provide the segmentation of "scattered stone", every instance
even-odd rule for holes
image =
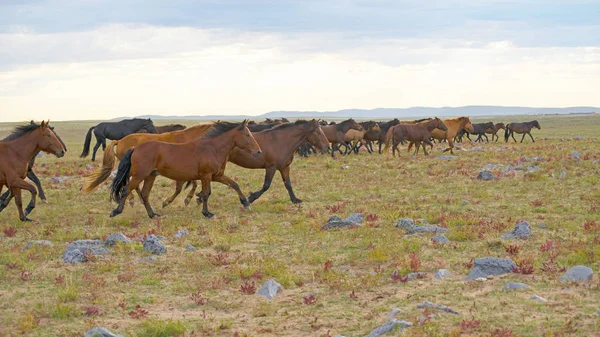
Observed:
[[[157,261],[157,257],[155,256],[147,256],[149,257],[139,258],[138,261],[141,262],[152,262]]]
[[[550,227],[545,223],[540,223],[535,226],[538,228],[543,229],[547,229]]]
[[[121,335],[115,334],[103,327],[94,327],[86,332],[84,336],[85,337],[124,337]]]
[[[403,229],[407,229],[412,226],[414,226],[414,222],[413,219],[409,218],[402,218],[398,220],[396,224],[396,227],[399,227]]]
[[[485,152],[485,149],[481,147],[474,147],[470,149],[470,151],[477,152]]]
[[[418,225],[415,225],[413,219],[407,218],[402,218],[397,221],[398,222],[394,225],[403,229],[406,229],[408,234],[423,233],[431,233],[429,232],[437,233],[444,233],[449,232],[449,230],[438,226],[432,225],[427,224],[422,226]],[[421,222],[427,223],[425,220]]]
[[[388,333],[392,331],[397,327],[399,327],[402,329],[407,327],[411,327],[413,324],[409,322],[403,321],[399,321],[395,319],[394,319],[389,322],[382,325],[382,326],[378,327],[373,330],[367,335],[364,337],[378,337]]]
[[[560,279],[561,282],[574,282],[591,281],[593,277],[593,272],[591,268],[584,266],[580,266],[573,267],[566,271],[566,272]]]
[[[391,312],[387,315],[387,319],[390,320],[394,319],[394,318],[398,313],[402,311],[402,310],[397,308],[393,308]]]
[[[548,300],[542,297],[535,295],[534,295],[529,299],[535,300],[533,301],[544,302],[542,303],[548,302]]]
[[[485,277],[479,277],[474,280],[476,281],[483,282],[487,281],[487,278]]]
[[[504,291],[516,290],[521,289],[529,288],[529,286],[525,284],[521,283],[513,282],[508,282],[503,288]]]
[[[477,175],[477,179],[483,180],[486,181],[490,181],[497,180],[496,176],[492,173],[488,171],[480,171],[478,177]]]
[[[506,166],[505,165],[499,164],[486,164],[482,169],[481,171],[490,171],[498,169],[502,169]]]
[[[566,178],[566,171],[562,171],[559,176],[559,179],[563,179]]]
[[[441,234],[438,234],[433,237],[432,238],[431,240],[436,243],[441,244],[445,243],[449,243],[450,241],[445,235]]]
[[[502,239],[526,239],[530,237],[532,233],[531,234],[531,229],[529,223],[525,222],[519,222],[511,232],[504,234],[499,237]]]
[[[189,235],[189,232],[187,228],[183,228],[185,229],[180,230],[175,233],[174,237],[178,239],[183,237]]]
[[[407,275],[408,279],[420,279],[425,278],[426,274],[423,272],[412,272]]]
[[[130,239],[122,233],[116,233],[108,236],[105,241],[105,246],[111,247],[117,244],[117,243],[128,244],[129,244],[133,241]]]
[[[166,246],[161,241],[159,238],[152,234],[147,237],[143,243],[143,248],[147,251],[153,254],[158,255],[165,254],[167,251]]]
[[[321,229],[324,230],[333,228],[346,227],[360,227],[363,220],[363,213],[351,213],[346,219],[342,219],[336,216],[332,216],[325,225],[323,225]]]
[[[426,301],[421,304],[417,304],[417,308],[421,309],[428,308],[437,309],[446,312],[459,315],[459,312],[456,311],[444,305],[440,305],[427,301]]]
[[[577,161],[581,160],[581,153],[577,151],[573,151],[570,155],[570,158],[573,160]]]
[[[435,278],[440,279],[441,279],[452,276],[451,275],[451,274],[448,270],[444,269],[441,269],[437,270],[434,276]]]
[[[265,297],[270,300],[274,298],[281,289],[281,285],[273,279],[269,279],[269,280],[265,282],[261,289],[258,290],[257,293],[258,294]]]
[[[467,280],[473,280],[481,277],[486,278],[490,275],[499,275],[513,272],[513,270],[517,268],[516,264],[510,259],[489,257],[488,257],[482,258],[476,258],[474,261],[474,266],[472,270],[468,276],[467,275]]]
[[[31,248],[35,245],[36,246],[53,247],[54,245],[51,241],[47,240],[32,240],[27,243],[23,249],[23,250],[27,250]]]
[[[104,247],[104,242],[100,240],[77,240],[68,245],[63,254],[63,258],[64,262],[69,263],[77,263],[86,262],[88,256],[100,256],[111,253],[110,251]]]
[[[439,159],[448,160],[455,159],[459,158],[457,156],[449,155],[441,155],[436,157],[436,158]]]
[[[185,251],[195,251],[197,250],[193,245],[189,244],[185,247]]]

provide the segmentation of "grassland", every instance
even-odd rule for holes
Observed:
[[[150,202],[163,217],[150,221],[139,202],[114,219],[107,216],[114,206],[109,200],[107,184],[88,196],[81,193],[82,177],[98,166],[88,167],[89,159],[78,158],[89,122],[52,122],[70,150],[64,158],[39,157],[35,168],[46,190],[48,204],[39,203],[31,215],[34,223],[20,223],[13,203],[0,216],[0,336],[80,336],[92,326],[102,326],[126,336],[331,336],[338,333],[348,336],[362,336],[383,323],[393,307],[403,310],[395,316],[416,324],[404,332],[405,336],[599,336],[600,284],[600,227],[599,142],[600,116],[539,116],[543,130],[534,130],[535,142],[513,143],[463,144],[465,150],[480,146],[483,151],[457,151],[457,160],[439,160],[440,144],[429,157],[413,157],[403,151],[401,158],[365,153],[341,157],[320,156],[296,160],[292,167],[292,179],[297,196],[305,201],[301,206],[292,205],[281,181],[276,179],[267,193],[252,205],[252,211],[243,211],[232,189],[214,183],[209,207],[218,216],[207,221],[197,205],[183,206],[182,197],[163,210],[160,202],[173,192],[173,182],[159,177]],[[69,241],[100,238],[119,231],[133,238],[150,233],[166,236],[168,252],[153,262],[138,261],[147,255],[139,243],[117,246],[111,255],[79,265],[66,265],[60,258]],[[533,274],[512,273],[485,281],[464,281],[474,257],[510,257],[521,266],[533,266]],[[409,236],[393,224],[401,217],[420,218],[448,228],[451,244],[433,244],[428,236]],[[503,176],[497,181],[482,182],[474,178],[485,164],[539,166],[539,172]],[[238,182],[245,194],[262,187],[264,170],[246,170],[229,163],[227,174]],[[331,214],[341,216],[363,211],[369,218],[361,228],[320,230]],[[560,284],[561,269],[583,264],[595,270],[594,281],[584,284]],[[270,277],[280,282],[284,289],[272,301],[240,291],[259,287]],[[520,219],[530,222],[535,233],[530,240],[512,241],[500,240],[498,236],[511,230]],[[462,314],[456,315],[417,309],[417,304],[426,300],[451,307]],[[400,283],[389,278],[396,268],[402,276],[412,271],[426,272],[427,277]],[[527,283],[531,289],[514,292],[501,291],[508,281]],[[23,249],[29,240],[51,240],[55,246]],[[450,269],[452,276],[442,281],[432,277],[438,268]],[[525,116],[493,119],[506,122],[532,119]],[[189,235],[176,240],[173,233],[186,227]],[[13,125],[0,124],[0,137],[5,136]],[[533,294],[549,299],[546,304],[529,300]],[[569,158],[573,150],[582,153],[580,162]],[[61,183],[50,182],[54,175],[66,177]],[[199,249],[191,253],[183,250],[190,243]],[[534,162],[521,159],[542,156],[543,160]],[[536,227],[545,222],[547,229]]]

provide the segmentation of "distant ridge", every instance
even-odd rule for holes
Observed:
[[[542,108],[510,106],[463,106],[461,107],[421,107],[399,108],[379,108],[367,110],[363,109],[346,109],[335,111],[273,111],[258,115],[199,115],[177,116],[151,115],[135,116],[141,118],[165,119],[229,120],[233,119],[280,118],[278,117],[295,118],[307,118],[311,117],[328,118],[342,118],[381,119],[429,116],[447,117],[458,116],[492,116],[515,115],[540,115],[563,114],[583,114],[600,112],[600,107],[582,106],[559,108]],[[123,117],[115,119],[128,118]]]

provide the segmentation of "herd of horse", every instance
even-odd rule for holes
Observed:
[[[211,194],[211,182],[219,182],[235,190],[243,207],[247,209],[270,187],[275,173],[279,171],[292,203],[298,204],[302,202],[294,193],[290,177],[290,167],[296,153],[305,156],[311,153],[349,154],[358,152],[363,145],[369,153],[373,153],[373,143],[378,142],[378,153],[387,153],[391,145],[394,157],[400,144],[408,144],[408,152],[415,145],[415,156],[422,146],[424,154],[428,155],[427,146],[433,148],[433,141],[448,142],[446,150],[453,153],[454,143],[462,141],[462,137],[476,135],[478,141],[488,140],[487,133],[498,139],[497,131],[504,129],[504,138],[507,143],[510,137],[516,142],[514,133],[522,134],[521,143],[527,134],[535,142],[530,132],[533,128],[542,129],[537,121],[505,124],[484,123],[472,124],[468,116],[447,119],[431,118],[402,122],[397,119],[384,122],[371,121],[359,123],[351,119],[336,123],[313,119],[291,122],[286,119],[268,119],[259,123],[246,120],[240,123],[218,121],[186,127],[177,123],[156,128],[150,119],[132,119],[98,124],[88,130],[80,158],[88,156],[90,151],[92,131],[97,141],[92,153],[93,162],[100,145],[104,151],[101,167],[85,178],[84,193],[90,193],[110,177],[118,159],[118,168],[111,186],[111,197],[118,205],[110,214],[112,218],[123,211],[127,198],[133,204],[133,190],[139,196],[150,218],[159,216],[151,207],[149,199],[156,177],[160,175],[175,181],[175,192],[161,204],[166,208],[188,185],[192,186],[184,201],[187,206],[195,194],[206,218],[214,216],[208,209],[208,201]],[[40,181],[31,169],[40,150],[62,158],[67,151],[66,146],[49,122],[32,123],[16,127],[10,135],[0,142],[0,194],[5,185],[9,188],[0,198],[0,213],[14,197],[20,221],[31,221],[27,216],[35,208],[38,191],[41,201],[47,201]],[[224,174],[228,161],[246,169],[265,169],[263,188],[246,197],[236,182]],[[31,199],[24,211],[22,207],[22,189],[31,192]],[[201,186],[200,192],[196,194],[198,180]],[[36,186],[24,180],[27,176]]]

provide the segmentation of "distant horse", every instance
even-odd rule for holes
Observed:
[[[32,169],[35,163],[36,158],[40,151],[39,149],[33,156],[29,162],[28,167],[27,174],[27,178],[34,182],[37,188],[41,202],[46,202],[46,197],[40,181]],[[8,203],[7,199],[12,197],[10,189],[0,196],[0,204],[5,204],[4,206],[5,208]],[[48,128],[53,131],[54,134],[63,146],[65,152],[67,152],[67,148],[66,146],[58,134],[54,131],[54,127],[47,125]],[[2,140],[7,141],[10,136]],[[29,124],[35,124],[32,120]]]
[[[364,140],[365,135],[369,132],[378,134],[382,131],[379,126],[376,122],[371,121],[367,122],[358,124],[363,128],[360,131],[351,129],[344,135],[344,142],[350,146],[346,145],[345,155],[353,151],[358,155],[358,144],[366,146],[368,152],[372,154],[372,150],[368,147],[365,138]]]
[[[122,138],[139,130],[145,130],[150,133],[154,134],[159,133],[150,119],[143,119],[135,118],[120,121],[118,122],[104,122],[90,128],[86,135],[83,150],[80,156],[82,158],[86,157],[89,153],[91,142],[92,130],[97,141],[96,145],[94,147],[92,157],[92,161],[95,161],[95,155],[101,144],[104,151],[106,147],[106,139],[115,140],[119,140]]]
[[[92,191],[103,182],[108,179],[115,165],[115,157],[120,160],[122,159],[128,150],[136,146],[149,141],[158,141],[170,143],[185,143],[203,137],[212,127],[214,123],[207,123],[192,126],[183,130],[159,134],[141,133],[134,133],[117,140],[112,141],[104,151],[102,166],[85,178],[86,184],[83,189],[85,194]]]
[[[53,154],[59,158],[64,156],[65,149],[53,131],[48,126],[48,122],[43,121],[39,125],[34,123],[17,127],[10,136],[0,143],[0,193],[5,185],[11,190],[11,196],[7,198],[6,204],[14,197],[20,221],[32,221],[26,217],[35,207],[37,191],[34,186],[24,180],[28,170],[28,165],[33,156],[41,150],[42,151]],[[28,190],[31,194],[31,200],[23,213],[21,190]],[[0,208],[0,212],[5,206],[4,202]]]
[[[516,143],[516,139],[514,137],[514,133],[523,134],[521,141],[522,143],[526,135],[529,135],[532,141],[535,142],[535,141],[530,132],[533,127],[538,128],[536,129],[541,130],[541,126],[537,120],[521,123],[510,123],[506,125],[505,132],[505,142],[508,142],[510,135]]]
[[[497,134],[500,129],[506,130],[505,129],[505,124],[500,122],[495,124],[493,129],[491,128],[487,129],[486,132],[487,134],[491,134],[492,136],[492,141],[494,141],[494,137],[496,137],[496,142],[499,138],[499,136]]]
[[[368,128],[370,122],[363,122],[359,123],[362,127],[367,129],[367,131],[363,137],[363,139],[366,143],[365,147],[366,147],[370,150],[370,154],[374,152],[373,146],[373,142],[378,141],[381,134],[382,133],[381,128],[377,122],[377,129],[374,128],[370,129]],[[362,144],[360,144],[354,149],[357,153],[358,152],[362,146]]]
[[[363,128],[351,118],[340,123],[321,127],[323,132],[329,141],[332,145],[331,156],[334,157],[334,147],[338,144],[345,144],[344,135],[351,129],[360,131]]]
[[[280,120],[271,120],[270,122],[266,121],[259,123],[249,124],[248,127],[251,132],[258,132],[272,128],[278,125],[285,123]]]
[[[473,131],[469,133],[479,136],[475,139],[475,142],[483,142],[482,136],[483,137],[485,137],[487,143],[489,140],[486,134],[488,129],[495,130],[495,126],[493,122],[488,122],[486,123],[478,123],[472,124],[473,128]]]
[[[157,130],[159,134],[176,131],[184,130],[187,127],[181,124],[167,124],[169,125],[160,126],[156,127]]]
[[[408,141],[416,144],[415,156],[418,152],[419,148],[422,143],[425,143],[433,147],[433,145],[430,140],[431,133],[435,128],[443,131],[447,131],[447,128],[444,123],[438,117],[430,119],[426,119],[413,124],[407,124],[401,123],[388,129],[384,151],[387,152],[390,145],[394,140],[394,144],[392,150],[394,157],[398,144],[403,143],[403,141]],[[425,155],[428,155],[425,144],[423,148]]]
[[[440,140],[444,140],[444,139],[448,141],[449,147],[444,150],[444,152],[450,151],[453,155],[454,139],[461,129],[462,131],[463,127],[467,132],[473,132],[473,127],[470,121],[469,117],[463,116],[464,117],[459,117],[442,120],[448,130],[444,131],[437,129],[438,130],[433,130],[431,134],[432,138]],[[409,146],[409,151],[412,146],[412,142]]]
[[[378,151],[381,155],[382,151],[382,145],[385,144],[385,140],[387,132],[389,128],[400,123],[400,121],[396,118],[392,120],[387,122],[380,122],[378,123],[381,130],[379,135],[378,142]]]
[[[122,213],[127,196],[134,190],[139,191],[139,185],[143,180],[144,184],[140,194],[148,215],[151,219],[158,216],[152,209],[149,203],[149,196],[156,177],[162,175],[170,179],[178,181],[186,181],[201,180],[202,190],[198,195],[198,201],[203,203],[202,215],[209,218],[215,215],[208,211],[207,203],[211,193],[211,181],[217,181],[229,186],[237,192],[240,201],[245,208],[249,210],[249,203],[236,182],[224,174],[229,155],[236,146],[256,157],[261,154],[261,149],[247,126],[249,121],[245,120],[241,123],[217,122],[204,138],[181,144],[175,144],[152,141],[141,144],[129,150],[121,160],[118,170],[111,187],[111,198],[118,202],[118,207],[113,210],[110,215],[112,217]]]

